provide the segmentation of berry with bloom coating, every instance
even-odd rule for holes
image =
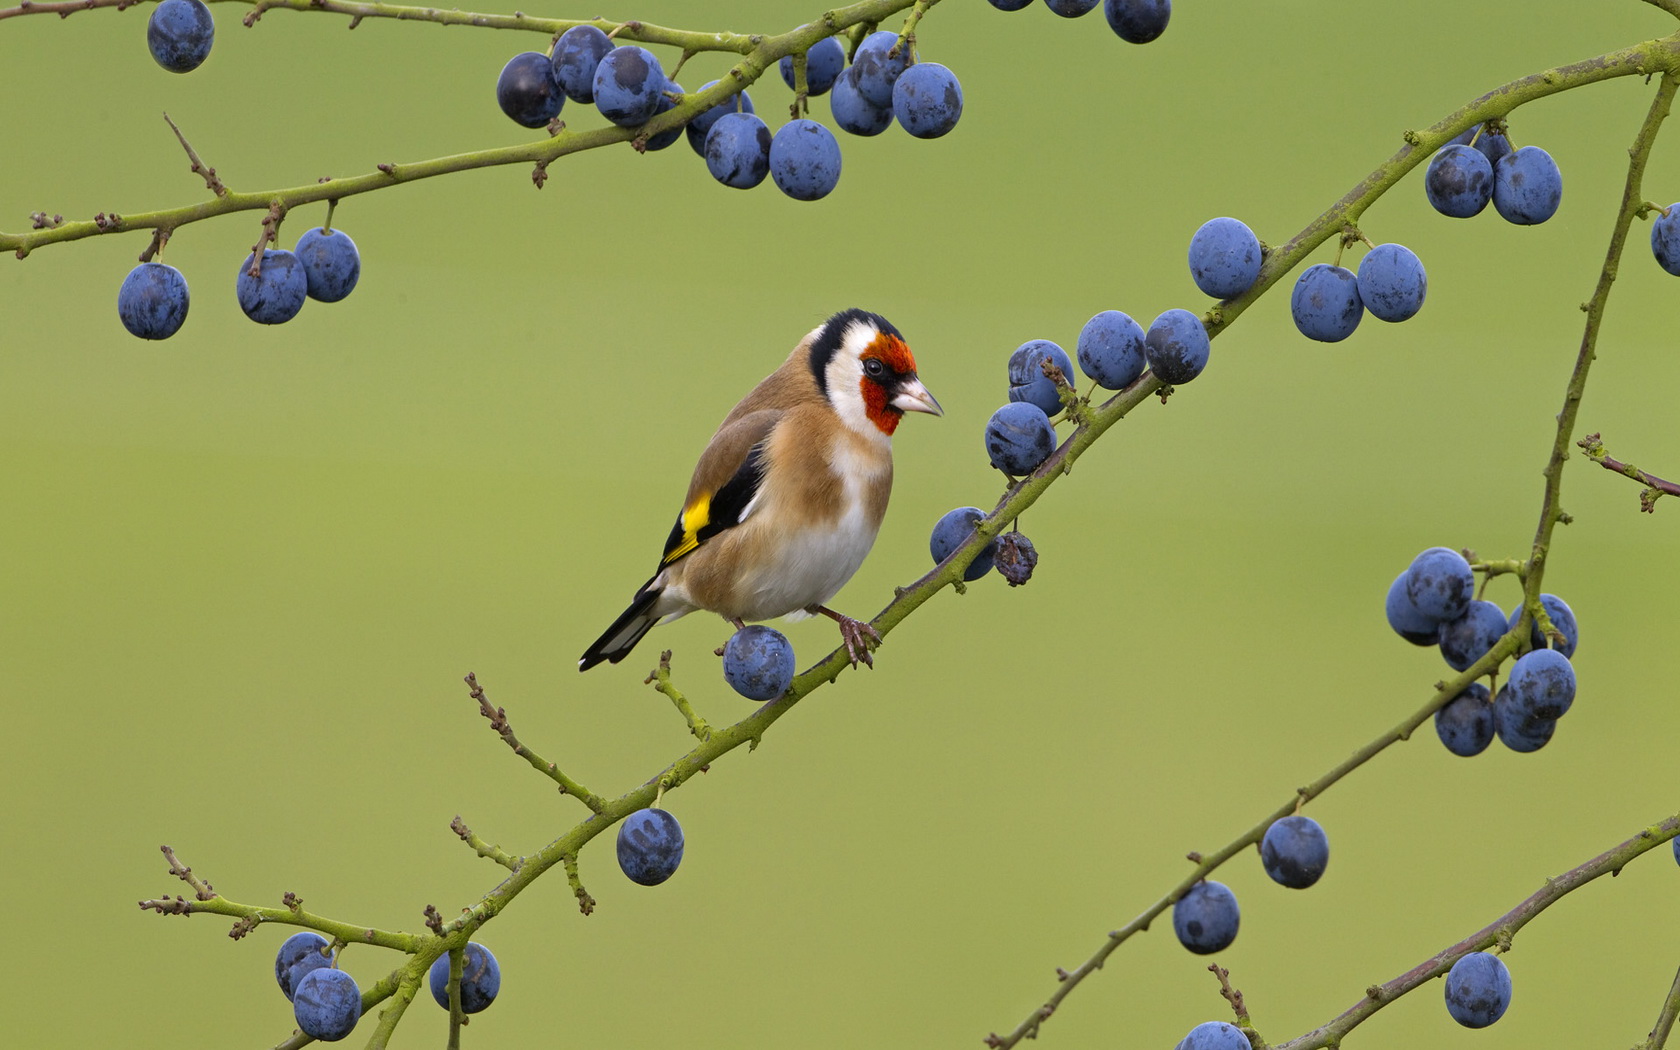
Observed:
[[[791,683],[795,670],[795,656],[790,643],[780,632],[763,625],[750,625],[737,631],[725,645],[723,656],[724,675],[728,684],[743,696],[756,701],[774,700],[784,694]]]
[[[734,112],[755,113],[755,108],[750,95],[743,91],[704,111],[690,121],[686,128],[687,140],[698,156],[705,158],[705,139],[712,126],[726,114]],[[701,86],[700,93],[714,87],[719,81],[713,80]]]
[[[177,73],[184,73],[195,69],[206,60],[213,44],[214,24],[210,11],[201,0],[163,0],[149,17],[147,27],[148,47],[155,61],[166,70]]]
[[[503,112],[516,123],[528,128],[543,128],[562,110],[566,97],[554,76],[553,65],[548,55],[530,50],[515,56],[505,65],[499,76],[496,88],[497,101]]]
[[[1047,459],[1056,447],[1056,435],[1046,413],[1035,404],[1024,400],[1005,405],[994,413],[985,430],[985,442],[988,455],[993,466],[1014,478],[1029,474]]]
[[[633,881],[641,885],[650,886],[661,884],[672,876],[681,862],[685,844],[682,830],[676,818],[664,810],[648,808],[637,811],[624,820],[617,837],[617,855],[622,871]]]
[[[1496,734],[1502,743],[1511,750],[1520,753],[1531,753],[1544,747],[1554,735],[1557,722],[1552,719],[1534,719],[1527,716],[1516,706],[1508,685],[1502,685],[1493,701]]]
[[[1561,174],[1556,163],[1546,151],[1536,146],[1525,146],[1500,160],[1494,168],[1492,200],[1497,211],[1506,220],[1515,224],[1528,225],[1543,223],[1555,214],[1561,201],[1562,183]]]
[[[1262,252],[1258,239],[1247,225],[1234,218],[1220,217],[1205,222],[1193,235],[1188,252],[1188,261],[1194,283],[1204,293],[1219,299],[1230,299],[1245,293],[1258,277],[1262,262]]]
[[[1171,14],[1171,0],[1104,0],[1104,15],[1111,29],[1124,41],[1135,44],[1146,44],[1156,39],[1166,30]]]
[[[655,115],[669,83],[657,58],[645,49],[632,44],[613,48],[601,60],[596,70],[592,84],[595,103],[600,112],[614,124],[627,127],[639,126]]]
[[[1493,192],[1494,174],[1492,166],[1485,156],[1473,147],[1454,144],[1439,150],[1427,168],[1424,182],[1427,199],[1438,212],[1449,217],[1472,218],[1486,208]]]
[[[1076,380],[1072,362],[1058,345],[1047,340],[1035,339],[1024,343],[1013,352],[1008,362],[1009,399],[1016,402],[1025,401],[1036,405],[1048,415],[1061,411],[1062,405],[1058,385],[1045,374],[1042,365],[1046,360],[1061,370],[1065,379],[1071,384]]]
[[[1424,616],[1443,621],[1455,620],[1469,607],[1474,586],[1474,575],[1468,563],[1459,552],[1440,547],[1434,547],[1420,553],[1406,570],[1406,595],[1413,608]]]
[[[846,65],[845,50],[837,37],[828,37],[812,46],[806,54],[806,76],[808,95],[819,96],[829,91]],[[779,70],[784,81],[790,90],[794,90],[796,85],[793,56],[784,56],[779,63]]]
[[[294,1017],[300,1030],[310,1037],[323,1041],[335,1041],[345,1038],[354,1028],[361,1015],[361,994],[353,978],[343,970],[323,967],[306,972],[296,983],[293,999]]]
[[[553,50],[552,64],[554,78],[568,97],[577,102],[590,103],[594,102],[593,85],[594,77],[601,61],[614,46],[605,32],[592,25],[573,26],[563,33]]]
[[[469,942],[463,953],[459,996],[462,1013],[471,1014],[485,1010],[495,999],[499,991],[501,977],[498,963],[490,951],[478,942]],[[429,986],[435,1001],[445,1009],[449,1008],[448,983],[451,959],[447,953],[435,960],[428,972]]]
[[[254,257],[248,255],[240,266],[236,281],[236,296],[243,311],[254,321],[264,324],[279,324],[290,320],[300,311],[307,296],[307,276],[300,260],[290,250],[264,250],[259,276],[252,277],[249,271]]]
[[[274,969],[277,982],[288,1000],[294,1000],[294,989],[304,975],[315,969],[332,966],[332,957],[324,952],[329,946],[329,942],[317,933],[307,931],[294,934],[285,941],[277,952]]]
[[[936,523],[930,538],[930,552],[936,565],[940,564],[972,535],[976,526],[984,518],[984,513],[977,507],[961,507],[948,512]],[[994,538],[984,546],[964,570],[963,579],[970,582],[977,580],[991,571],[994,566],[994,558],[998,541]]]
[[[1437,618],[1423,614],[1412,603],[1406,594],[1407,572],[1403,571],[1394,581],[1388,591],[1385,603],[1385,611],[1389,625],[1402,637],[1413,644],[1423,646],[1438,644],[1441,621]]]
[[[909,58],[909,46],[900,46],[899,35],[890,31],[877,31],[866,38],[856,49],[849,72],[853,76],[856,89],[867,101],[878,107],[891,107],[893,88],[898,78],[907,69]]]
[[[1358,268],[1357,286],[1364,309],[1385,322],[1400,322],[1415,316],[1423,304],[1427,288],[1426,274],[1420,260],[1407,248],[1398,244],[1386,243],[1377,246],[1365,255]]]
[[[863,95],[857,85],[856,66],[844,71],[834,84],[830,98],[831,114],[837,126],[851,134],[862,136],[879,135],[895,121],[891,103],[877,105]]]
[[[1260,845],[1261,858],[1265,871],[1272,880],[1284,886],[1297,889],[1310,887],[1321,878],[1327,865],[1329,851],[1327,838],[1321,826],[1309,817],[1294,815],[1275,821],[1267,830]]]
[[[1486,952],[1474,952],[1461,957],[1450,970],[1445,981],[1445,1000],[1448,1011],[1459,1024],[1471,1028],[1484,1028],[1496,1022],[1506,1011],[1511,1001],[1512,987],[1509,971],[1499,958]]]
[[[1076,354],[1081,370],[1101,387],[1110,390],[1121,390],[1138,379],[1146,368],[1144,332],[1134,319],[1121,311],[1107,310],[1094,315],[1081,330],[1076,347]]]
[[[1298,278],[1291,295],[1291,314],[1298,331],[1312,339],[1325,342],[1338,342],[1350,336],[1360,323],[1364,310],[1357,278],[1354,273],[1342,267],[1320,263],[1309,267]]]
[[[1235,1026],[1227,1022],[1206,1022],[1198,1025],[1177,1044],[1176,1050],[1250,1050],[1251,1045],[1247,1037]]]
[[[1238,932],[1240,913],[1234,894],[1223,884],[1208,879],[1191,887],[1173,906],[1173,924],[1175,933],[1182,944],[1195,954],[1210,954],[1223,950],[1233,942]]]
[[[1145,356],[1151,370],[1162,382],[1175,385],[1189,382],[1199,376],[1208,362],[1210,351],[1210,339],[1200,317],[1184,309],[1171,309],[1156,317],[1145,336]]]
[[[155,340],[168,338],[180,329],[187,315],[190,301],[187,284],[182,274],[172,266],[155,262],[147,262],[136,266],[125,278],[119,290],[117,305],[121,322],[130,333],[141,338]]]
[[[1443,622],[1439,629],[1439,648],[1446,662],[1457,671],[1464,671],[1486,654],[1508,629],[1505,613],[1494,603],[1477,600],[1471,602],[1464,614],[1453,620]]]
[[[1563,644],[1556,649],[1564,656],[1572,658],[1578,644],[1579,634],[1577,622],[1572,610],[1562,599],[1550,594],[1541,594],[1540,603],[1554,626],[1563,635]],[[1551,647],[1549,639],[1541,633],[1538,622],[1531,629],[1531,646],[1536,649]],[[1515,629],[1523,608],[1519,605],[1509,616],[1508,628]]]
[[[337,302],[348,296],[359,280],[360,266],[359,253],[352,239],[340,230],[327,231],[321,228],[311,228],[300,237],[295,251],[305,271],[308,297],[325,302]]]
[[[765,121],[752,114],[730,112],[718,120],[707,134],[705,156],[708,169],[717,181],[732,188],[749,189],[760,184],[768,174],[771,136]]]
[[[891,102],[893,114],[908,133],[915,137],[929,139],[940,137],[950,132],[960,119],[964,102],[961,87],[955,75],[946,67],[937,63],[923,62],[911,67],[898,77],[893,87]]]
[[[1435,713],[1435,728],[1442,743],[1451,753],[1464,757],[1472,757],[1486,750],[1495,735],[1495,715],[1487,687],[1478,682],[1471,685]]]
[[[842,161],[840,149],[832,133],[825,127],[810,119],[797,119],[778,129],[771,141],[769,153],[769,168],[772,179],[783,192],[796,200],[813,201],[823,198],[835,188],[841,173]]]
[[[1576,690],[1576,680],[1571,663],[1560,651],[1540,649],[1529,652],[1517,660],[1511,669],[1507,684],[1514,707],[1530,720],[1554,720],[1564,715],[1572,705]]]

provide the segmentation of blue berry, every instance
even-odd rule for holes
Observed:
[[[1442,743],[1451,753],[1463,757],[1472,757],[1486,750],[1495,735],[1495,715],[1487,687],[1479,683],[1473,683],[1435,713],[1435,728]]]
[[[649,137],[644,144],[644,151],[649,152],[660,151],[675,143],[684,133],[685,125],[679,125]],[[679,103],[667,94],[662,93],[655,115],[664,113],[675,107]],[[679,96],[685,92],[680,84],[668,81],[667,90]]]
[[[1475,140],[1472,145],[1488,159],[1490,165],[1495,165],[1504,157],[1514,151],[1506,135],[1490,133],[1485,130]]]
[[[749,189],[760,184],[768,174],[771,136],[766,123],[755,115],[743,113],[726,114],[715,123],[707,135],[705,156],[708,169],[717,181],[732,188]]]
[[[1173,906],[1173,924],[1175,933],[1182,944],[1195,954],[1210,954],[1223,950],[1233,942],[1238,932],[1240,913],[1234,894],[1224,885],[1218,882],[1205,880],[1192,886]]]
[[[873,136],[881,133],[893,124],[894,116],[891,104],[878,105],[864,97],[857,86],[856,66],[848,68],[837,80],[830,95],[831,114],[837,126],[848,133],[861,136]]]
[[[1556,721],[1552,719],[1535,719],[1529,717],[1516,707],[1509,686],[1501,686],[1493,701],[1496,734],[1502,743],[1511,750],[1520,753],[1529,753],[1539,750],[1547,744],[1555,732]]]
[[[288,1000],[294,1000],[294,989],[304,975],[316,969],[333,965],[331,956],[324,954],[330,943],[318,934],[306,931],[297,933],[287,938],[277,953],[274,966],[276,980]]]
[[[117,306],[121,322],[130,333],[140,338],[156,340],[168,338],[179,330],[187,316],[190,296],[184,276],[175,268],[162,263],[148,262],[136,266],[125,278],[119,290]]]
[[[1391,585],[1386,596],[1385,611],[1389,625],[1403,638],[1415,645],[1425,646],[1438,644],[1441,620],[1421,613],[1409,599],[1406,592],[1407,574],[1404,570]]]
[[[462,1012],[470,1015],[486,1009],[497,997],[501,979],[499,965],[491,952],[481,944],[470,941],[463,953],[459,996]],[[435,960],[428,972],[430,990],[436,1002],[445,1009],[449,1008],[448,983],[451,959],[447,953]]]
[[[1202,292],[1219,299],[1230,299],[1245,293],[1258,277],[1262,262],[1262,252],[1258,239],[1244,223],[1233,218],[1219,217],[1204,223],[1193,236],[1188,250],[1188,260],[1193,280]]]
[[[1494,180],[1492,166],[1484,155],[1469,145],[1449,145],[1437,152],[1427,168],[1424,183],[1427,200],[1438,212],[1449,217],[1468,218],[1480,214],[1491,198]]]
[[[345,1038],[354,1028],[361,1015],[361,994],[353,978],[343,970],[323,967],[306,972],[296,983],[293,997],[294,1017],[300,1030],[312,1038],[323,1041],[336,1041]]]
[[[581,103],[594,103],[593,83],[595,74],[601,61],[614,46],[606,33],[594,26],[573,26],[563,33],[553,50],[552,64],[554,78],[568,98]]]
[[[1365,309],[1380,320],[1387,322],[1405,321],[1418,313],[1424,301],[1427,288],[1426,273],[1418,257],[1403,245],[1385,242],[1368,252],[1360,262],[1357,279],[1359,295]]]
[[[1053,12],[1063,17],[1072,18],[1084,15],[1096,7],[1100,0],[1045,0],[1046,6]]]
[[[1512,666],[1507,683],[1514,708],[1529,720],[1554,720],[1563,716],[1572,705],[1576,690],[1576,680],[1571,663],[1561,652],[1548,649],[1536,649],[1522,656]]]
[[[1571,609],[1562,599],[1550,594],[1541,594],[1540,603],[1555,627],[1563,636],[1565,642],[1556,650],[1567,658],[1572,658],[1578,643],[1579,633],[1576,619]],[[1531,629],[1530,645],[1537,650],[1550,647],[1550,640],[1542,634],[1536,622]],[[1508,617],[1507,629],[1515,629],[1523,608],[1519,605]]]
[[[937,63],[923,62],[912,66],[897,78],[892,91],[891,102],[893,114],[908,133],[917,138],[930,139],[943,136],[954,128],[961,116],[963,105],[962,91],[958,80],[948,68]]]
[[[1465,671],[1490,650],[1508,630],[1506,615],[1498,606],[1491,602],[1476,600],[1471,602],[1463,614],[1453,620],[1442,622],[1439,629],[1439,648],[1445,661],[1457,671]]]
[[[1059,345],[1047,340],[1034,339],[1024,343],[1013,352],[1008,362],[1009,399],[1014,402],[1029,402],[1039,407],[1047,415],[1055,414],[1063,408],[1057,385],[1044,372],[1041,366],[1047,360],[1060,369],[1071,385],[1076,378],[1071,361]]]
[[[909,60],[909,46],[900,46],[898,34],[888,31],[878,31],[867,37],[855,52],[851,69],[857,91],[865,99],[877,107],[891,107],[894,83],[907,67]]]
[[[1312,886],[1321,878],[1327,865],[1329,851],[1327,838],[1321,826],[1311,818],[1297,815],[1283,818],[1273,823],[1267,830],[1260,845],[1261,859],[1267,875],[1275,882],[1287,887],[1300,889]]]
[[[943,562],[972,535],[977,525],[984,517],[984,513],[977,507],[961,507],[948,512],[935,525],[930,540],[930,552],[936,565]],[[993,569],[998,542],[995,538],[984,546],[964,570],[963,579],[970,582],[980,579]]]
[[[842,161],[840,149],[832,133],[825,127],[810,119],[797,119],[778,129],[771,142],[769,157],[770,173],[776,185],[787,195],[797,200],[813,201],[824,197],[835,188],[841,173]]]
[[[806,52],[806,76],[808,96],[819,96],[829,91],[846,65],[845,51],[838,38],[829,36],[814,45]],[[778,64],[782,78],[790,90],[796,89],[793,56],[784,56]]]
[[[1363,315],[1363,306],[1356,275],[1343,267],[1320,263],[1310,267],[1300,275],[1291,294],[1291,312],[1295,325],[1302,334],[1317,341],[1334,342],[1347,338],[1358,327]]]
[[[214,21],[206,5],[199,0],[163,0],[152,13],[147,23],[147,42],[151,55],[160,66],[171,72],[182,73],[194,70],[206,60],[211,49],[214,36]]]
[[[1512,987],[1509,971],[1500,959],[1486,952],[1474,952],[1461,957],[1451,968],[1445,982],[1445,1000],[1448,1011],[1459,1024],[1469,1028],[1485,1028],[1499,1020],[1507,1010],[1512,996]]]
[[[772,700],[784,695],[795,674],[795,656],[790,643],[780,632],[764,625],[749,625],[736,632],[725,645],[723,657],[724,676],[729,685],[746,698],[757,701]]]
[[[1177,1044],[1175,1050],[1250,1050],[1251,1045],[1247,1037],[1235,1026],[1227,1022],[1206,1022],[1198,1025]]]
[[[1101,387],[1110,390],[1124,389],[1139,378],[1146,367],[1144,331],[1130,316],[1118,311],[1107,310],[1094,315],[1081,330],[1076,347],[1076,354],[1081,370]]]
[[[1164,383],[1177,385],[1189,382],[1199,376],[1208,362],[1210,351],[1210,339],[1200,317],[1184,309],[1171,309],[1156,317],[1145,336],[1145,356],[1151,371]]]
[[[995,8],[1001,11],[1017,11],[1023,9],[1031,4],[1034,0],[990,0],[991,5]]]
[[[1056,435],[1046,413],[1034,403],[1022,401],[1009,403],[995,412],[985,428],[985,446],[992,465],[1006,474],[1017,477],[1029,474],[1047,459],[1056,447]]]
[[[542,52],[529,51],[514,56],[504,67],[499,76],[496,87],[497,101],[503,112],[516,123],[528,128],[544,128],[562,109],[566,96],[555,79],[552,61]]]
[[[307,276],[299,258],[289,250],[264,250],[259,277],[253,277],[248,273],[253,260],[249,254],[239,268],[236,283],[236,294],[240,307],[251,320],[264,324],[279,324],[291,320],[302,309],[307,293]]]
[[[1525,146],[1500,160],[1494,168],[1492,199],[1497,212],[1512,224],[1531,225],[1545,222],[1555,214],[1561,201],[1562,181],[1558,166],[1547,152],[1535,146]]]
[[[1469,564],[1458,552],[1445,548],[1435,547],[1418,554],[1406,571],[1406,597],[1416,611],[1439,622],[1457,619],[1470,606],[1474,585],[1474,576]]]
[[[648,886],[661,884],[672,876],[681,862],[684,849],[684,835],[676,818],[664,810],[647,808],[635,812],[624,820],[617,837],[617,856],[621,869],[633,882]]]
[[[1171,0],[1104,0],[1104,15],[1111,29],[1124,41],[1135,44],[1146,44],[1160,37],[1167,27],[1171,12]]]
[[[341,231],[314,228],[305,232],[299,240],[295,251],[305,271],[308,297],[325,302],[337,302],[348,296],[359,280],[360,266],[359,254],[353,240]]]
[[[646,49],[633,45],[625,45],[612,49],[601,60],[595,72],[592,87],[596,106],[611,123],[626,127],[639,126],[655,115],[668,83],[658,59]]]
[[[1680,836],[1672,840],[1673,850],[1677,864],[1680,864]]]
[[[705,139],[712,126],[726,114],[734,112],[755,113],[755,107],[749,95],[744,91],[731,96],[725,101],[702,112],[689,122],[686,133],[690,145],[700,157],[705,158]],[[700,89],[701,94],[719,83],[714,80],[706,83]]]
[[[1650,239],[1652,252],[1659,265],[1669,274],[1680,276],[1680,202],[1669,206],[1665,213],[1658,215],[1652,222]]]

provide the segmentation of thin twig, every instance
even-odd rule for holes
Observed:
[[[163,116],[189,158],[192,172],[201,176],[210,190],[218,197],[227,197],[230,191],[219,178],[214,168],[206,166],[179,128],[165,111]]]
[[[696,712],[688,700],[672,683],[670,671],[671,650],[665,650],[661,654],[657,668],[644,680],[644,684],[652,684],[656,690],[670,698],[675,706],[685,719],[691,733],[699,740],[705,741],[710,738],[712,731],[710,724]]]
[[[1577,441],[1576,445],[1582,448],[1587,456],[1604,468],[1642,483],[1646,488],[1640,493],[1641,511],[1653,514],[1656,501],[1663,495],[1680,495],[1680,485],[1648,473],[1628,463],[1616,459],[1607,454],[1599,433],[1595,432]]]
[[[547,776],[557,784],[562,792],[578,799],[595,812],[600,813],[606,805],[602,798],[566,776],[555,764],[546,760],[519,741],[507,719],[504,709],[491,705],[473,673],[468,673],[464,680],[469,687],[471,697],[478,702],[481,714],[489,720],[492,727],[509,747],[535,769]]]
[[[478,855],[492,860],[511,871],[517,871],[523,859],[511,856],[499,847],[488,843],[477,835],[464,822],[460,816],[456,815],[449,826],[462,841],[468,844]]]
[[[1662,1050],[1680,1012],[1680,972],[1677,972],[1674,982],[1666,998],[1656,1023],[1646,1039],[1636,1050]]]

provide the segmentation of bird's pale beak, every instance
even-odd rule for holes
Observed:
[[[937,401],[918,379],[912,378],[899,385],[897,395],[893,398],[891,405],[903,412],[918,412],[942,416],[943,410]]]

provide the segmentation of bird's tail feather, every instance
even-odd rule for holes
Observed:
[[[658,623],[663,614],[655,609],[664,588],[654,586],[654,580],[650,580],[637,593],[630,606],[614,622],[585,652],[579,660],[579,671],[585,671],[603,661],[616,664],[626,657],[647,632]]]

